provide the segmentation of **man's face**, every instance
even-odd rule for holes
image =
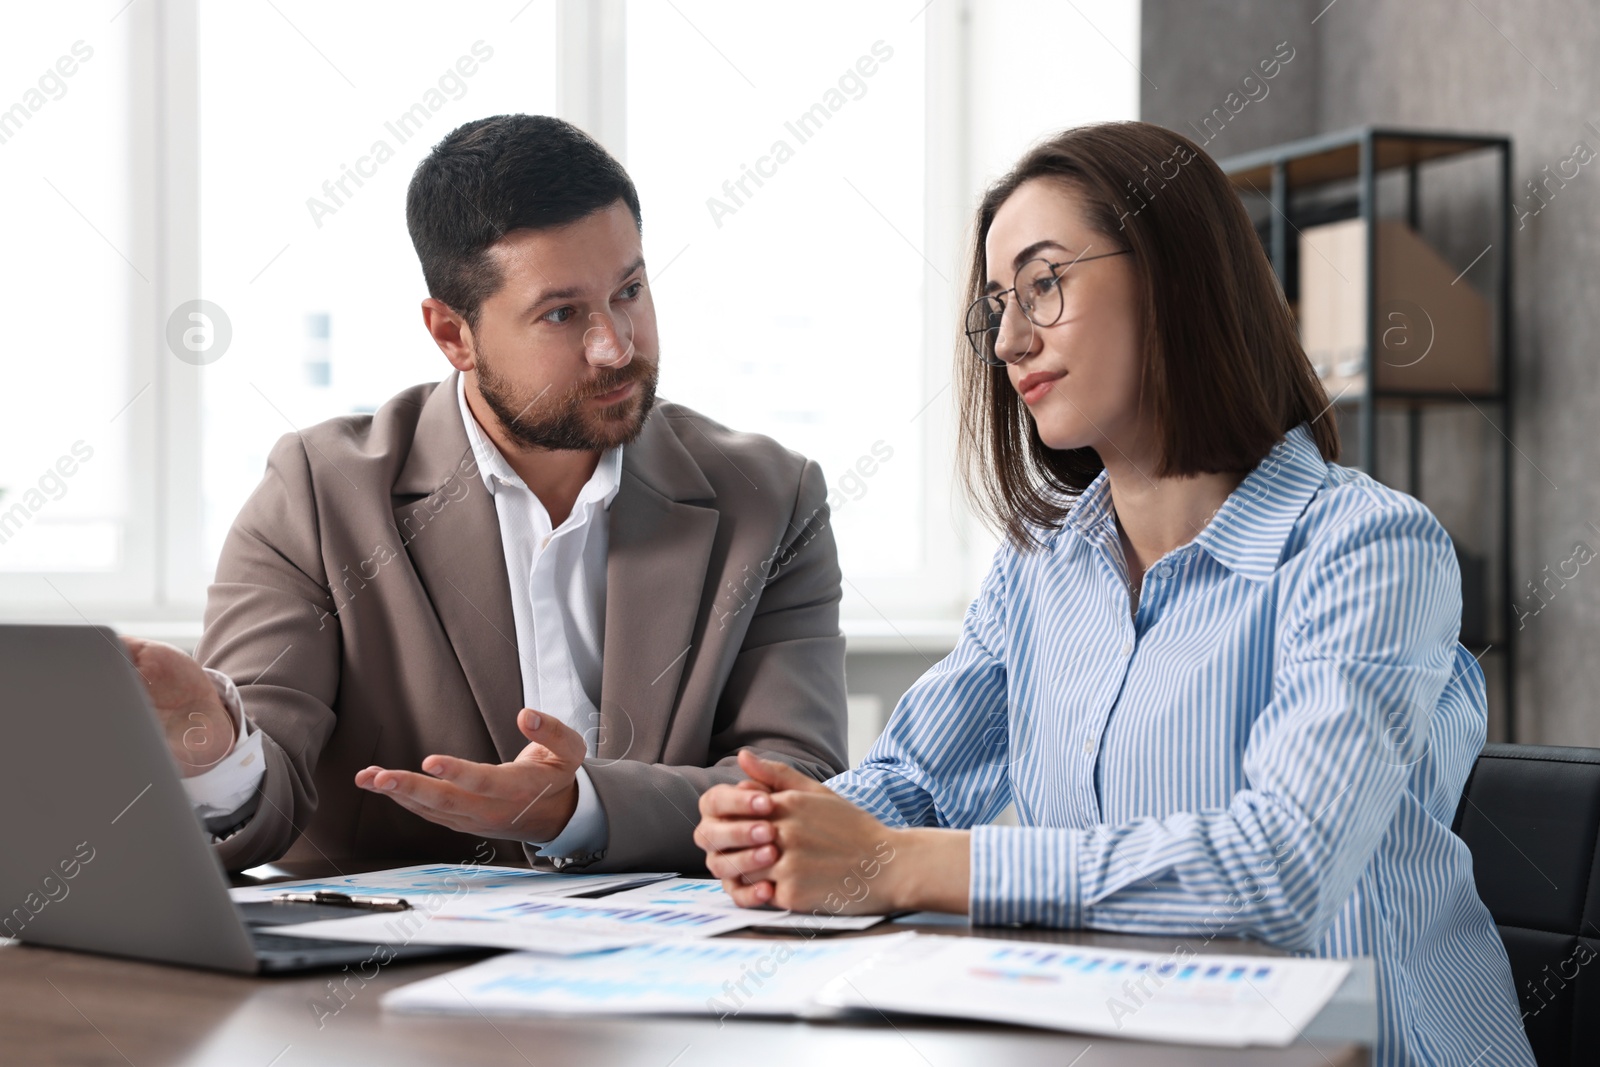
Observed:
[[[628,443],[637,437],[654,403],[659,357],[654,309],[647,283],[639,231],[627,206],[620,199],[608,207],[558,229],[513,231],[487,250],[504,280],[499,290],[482,302],[477,326],[472,332],[477,389],[509,437],[526,448],[594,451]]]

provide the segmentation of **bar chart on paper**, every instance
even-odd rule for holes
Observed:
[[[839,1007],[865,1007],[1011,1023],[1132,1038],[1231,1046],[1289,1044],[1335,993],[1351,966],[1341,960],[1154,953],[1021,943],[991,939],[924,936],[882,956],[833,983],[818,998]]]
[[[908,934],[838,941],[754,940],[668,942],[631,947],[614,952],[563,958],[523,953],[509,954],[391,991],[383,1000],[384,1009],[403,1013],[528,1014],[600,1014],[827,1015],[835,1011],[816,1004],[813,994],[844,971],[916,935]]]
[[[670,877],[670,873],[611,875],[569,875],[524,868],[467,864],[433,864],[406,867],[333,877],[238,887],[230,891],[235,903],[270,901],[282,893],[338,892],[349,895],[394,896],[414,900],[437,895],[446,897],[489,892],[521,892],[531,896],[560,896],[627,888]]]
[[[606,897],[608,903],[677,907],[746,913],[747,909],[741,909],[729,898],[719,879],[678,877],[656,881],[650,884],[621,891]],[[792,912],[774,909],[749,909],[752,926],[768,929],[791,929],[814,933],[864,930],[884,921],[886,917],[881,915],[832,915],[821,909],[811,912]]]
[[[476,946],[569,955],[608,950],[657,941],[709,938],[751,925],[747,912],[699,910],[665,907],[639,907],[609,904],[605,900],[539,899],[497,891],[467,895],[446,901],[435,910],[423,908],[398,913],[365,915],[278,926],[274,932],[308,937],[364,942]]]

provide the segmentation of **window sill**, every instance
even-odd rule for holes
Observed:
[[[910,654],[943,656],[953,650],[960,634],[962,621],[958,619],[889,620],[875,619],[841,619],[841,629],[847,639],[847,652],[851,655],[881,655]]]
[[[892,655],[905,654],[942,656],[953,650],[961,628],[961,621],[957,619],[884,620],[880,619],[841,619],[841,629],[847,641],[847,652],[851,655]],[[167,642],[191,652],[201,636],[202,624],[198,618],[176,619],[143,618],[131,619],[113,619],[108,624],[120,634]],[[75,617],[49,620],[66,623],[82,621]]]

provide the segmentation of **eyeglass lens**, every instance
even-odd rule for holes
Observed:
[[[1053,325],[1059,320],[1063,310],[1062,281],[1066,268],[1056,268],[1043,258],[1026,261],[1015,274],[1013,291],[1027,320],[1034,325],[1042,327]],[[966,332],[976,355],[986,363],[1002,365],[1006,362],[996,354],[996,346],[1005,311],[1004,300],[1008,294],[997,294],[979,298],[968,310]]]

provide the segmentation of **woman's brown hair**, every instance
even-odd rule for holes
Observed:
[[[1139,278],[1138,310],[1143,336],[1141,404],[1148,403],[1160,436],[1160,477],[1249,471],[1295,426],[1305,421],[1325,461],[1337,460],[1340,440],[1325,392],[1302,348],[1289,309],[1241,200],[1215,162],[1184,135],[1143,122],[1117,122],[1071,128],[1034,147],[984,195],[977,212],[966,305],[981,296],[989,279],[984,244],[998,209],[1025,181],[1055,180],[1079,196],[1088,226],[1129,250]],[[1104,468],[1093,449],[1055,450],[1045,445],[1003,368],[979,362],[963,339],[958,359],[959,445],[967,488],[982,513],[997,523],[1017,548],[1035,547],[1043,530],[1058,528],[1076,497]]]

